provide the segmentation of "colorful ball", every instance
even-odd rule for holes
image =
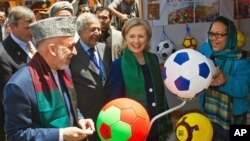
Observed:
[[[246,35],[243,33],[245,32],[237,31],[237,48],[239,49],[243,48],[246,42]]]
[[[108,140],[109,141],[142,141],[146,140],[147,137],[150,129],[150,119],[147,112],[141,104],[134,100],[127,98],[120,98],[113,100],[108,103],[103,107],[98,116],[96,125],[98,134],[101,140],[104,141]]]
[[[175,94],[179,97],[183,99],[189,99],[193,98],[196,94],[200,92],[206,88],[208,88],[216,71],[216,68],[211,60],[208,59],[203,55],[199,52],[194,50],[195,49],[181,49],[169,56],[169,58],[165,61],[162,73],[163,79],[166,86],[171,92]]]
[[[199,113],[193,112],[194,113],[189,113],[182,116],[177,123],[175,131],[176,139],[179,141],[210,141],[212,140],[213,132],[213,128],[211,123],[207,117]]]
[[[166,60],[168,56],[176,51],[175,48],[175,44],[170,40],[163,40],[165,41],[161,41],[158,45],[156,49],[158,55],[161,59]]]
[[[195,49],[197,46],[197,41],[194,37],[190,36],[189,36],[185,37],[185,39],[183,41],[182,46],[185,48],[191,48]]]

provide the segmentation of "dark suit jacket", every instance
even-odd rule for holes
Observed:
[[[27,64],[28,60],[27,61],[28,56],[23,49],[10,37],[12,36],[8,36],[2,43],[3,47],[0,47],[0,82],[1,94],[4,86],[12,75],[18,70],[22,67]]]
[[[78,107],[85,118],[92,118],[95,123],[97,118],[97,117],[101,109],[107,101],[107,95],[104,94],[104,85],[101,77],[96,71],[93,67],[88,56],[82,47],[79,40],[76,44],[77,55],[72,58],[70,65],[70,69],[75,88],[76,89],[77,97]],[[106,75],[107,77],[110,63],[111,63],[111,48],[102,43],[98,43],[96,46],[104,67]],[[92,138],[92,140],[90,137],[90,140],[96,141],[96,140]]]
[[[23,50],[11,37],[12,36],[8,36],[3,42],[0,46],[0,102],[1,100],[0,109],[0,140],[2,140],[4,135],[2,135],[3,131],[3,110],[2,104],[3,96],[3,89],[5,85],[12,75],[18,70],[26,64],[28,60],[27,61],[28,56],[27,55]]]

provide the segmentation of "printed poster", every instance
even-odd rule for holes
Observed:
[[[189,23],[208,22],[213,21],[215,18],[219,16],[219,0],[160,0],[160,19],[158,20],[154,20],[153,23],[155,25],[161,25],[180,24]]]
[[[234,0],[234,19],[245,19],[250,18],[250,0]]]
[[[159,3],[149,3],[148,6],[148,20],[156,20],[160,19],[160,12],[159,9],[160,11],[160,7]]]

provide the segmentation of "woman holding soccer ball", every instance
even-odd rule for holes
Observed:
[[[110,76],[107,81],[107,85],[109,92],[109,96],[111,100],[116,98],[123,97],[127,97],[135,100],[141,103],[147,111],[151,119],[156,115],[167,110],[168,110],[168,106],[164,88],[164,86],[159,65],[158,59],[156,55],[148,52],[149,43],[151,38],[152,32],[149,23],[145,20],[137,18],[131,18],[126,21],[123,27],[122,31],[122,35],[127,44],[127,47],[121,57],[113,62],[111,66]],[[149,135],[146,141],[166,141],[166,138],[169,132],[173,129],[170,118],[167,116],[165,116],[160,119],[151,127]]]
[[[250,109],[249,105],[250,105],[247,95],[249,94],[250,78],[250,63],[249,59],[243,58],[237,52],[237,33],[236,28],[233,22],[226,17],[220,16],[212,23],[208,32],[208,42],[204,43],[198,50],[209,58],[212,59],[217,67],[217,73],[208,89],[204,91],[204,94],[200,95],[200,105],[205,115],[210,119],[213,124],[214,134],[213,141],[229,141],[229,126],[233,124],[246,124],[246,117],[247,113]]]

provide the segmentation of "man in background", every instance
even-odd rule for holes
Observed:
[[[41,19],[44,19],[48,17],[48,8],[50,7],[51,3],[49,0],[43,0],[41,1],[37,0],[39,1],[34,1],[31,6],[31,8],[35,14],[36,19],[37,21]]]
[[[102,32],[101,37],[99,41],[107,44],[111,49],[112,61],[120,57],[125,47],[125,43],[123,42],[123,38],[121,33],[122,32],[117,30],[111,25],[112,15],[111,11],[107,8],[102,7],[98,7],[96,10],[96,14],[99,19],[101,23],[101,30]]]
[[[80,111],[85,115],[83,116],[93,119],[95,122],[101,109],[107,101],[107,95],[104,94],[104,86],[106,82],[109,66],[111,62],[111,54],[110,47],[103,43],[98,42],[101,35],[101,24],[99,20],[95,14],[89,13],[85,13],[80,15],[77,19],[77,31],[80,37],[76,44],[76,49],[78,53],[77,55],[73,57],[71,62],[69,66],[76,91],[77,95],[77,99]],[[90,137],[90,141],[96,141],[100,140],[96,133]]]
[[[67,1],[58,1],[56,2],[50,7],[49,12],[49,17],[62,16],[73,16],[74,12],[74,10],[71,4]]]
[[[15,72],[28,63],[32,56],[31,50],[29,50],[27,42],[32,40],[32,36],[30,31],[29,28],[29,24],[34,22],[35,20],[35,16],[33,12],[33,11],[26,7],[22,6],[16,6],[11,9],[8,18],[11,31],[10,35],[5,39],[4,39],[2,44],[0,44],[0,124],[0,129],[1,139],[5,131],[3,131],[4,121],[3,117],[4,115],[2,103],[3,99],[3,90],[5,85],[10,78]]]
[[[142,12],[140,11],[141,7],[140,9],[141,6],[139,2],[141,1],[139,0],[114,0],[113,2],[108,5],[108,7],[116,17],[117,23],[116,28],[121,31],[124,23],[127,20],[132,17],[137,17],[142,18]]]
[[[87,4],[84,4],[80,5],[78,10],[77,15],[78,16],[83,13],[86,13],[91,12],[89,6]]]

